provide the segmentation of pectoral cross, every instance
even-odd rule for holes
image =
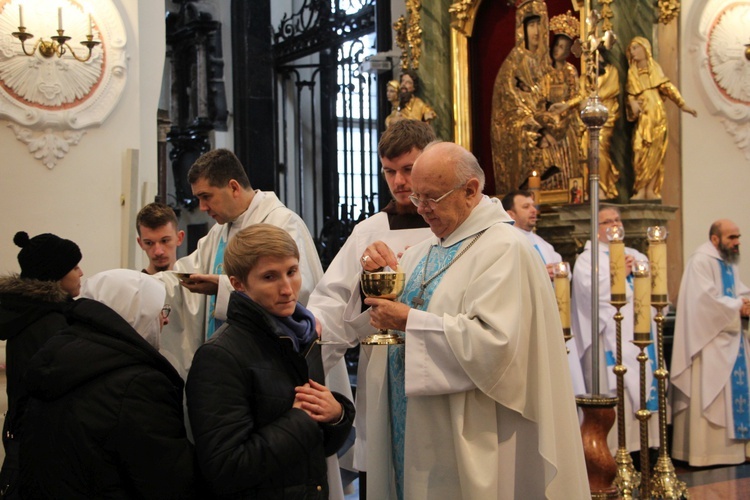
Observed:
[[[418,295],[411,299],[411,303],[414,308],[417,308],[423,305],[425,302],[422,296],[425,290],[425,288],[424,287],[420,287],[420,291],[419,291]]]

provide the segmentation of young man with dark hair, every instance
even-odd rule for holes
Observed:
[[[177,249],[182,243],[185,235],[184,231],[178,229],[178,223],[176,215],[172,208],[162,203],[154,202],[143,207],[136,216],[137,241],[142,250],[146,253],[149,260],[149,265],[141,271],[150,275],[172,269],[177,260]]]

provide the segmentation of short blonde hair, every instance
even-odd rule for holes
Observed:
[[[250,272],[255,266],[260,258],[269,256],[282,257],[294,257],[299,259],[299,250],[294,240],[284,229],[268,224],[260,223],[249,226],[236,234],[228,243],[224,255],[224,270],[228,276],[233,276],[244,281]]]

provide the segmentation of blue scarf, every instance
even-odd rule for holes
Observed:
[[[293,342],[295,351],[300,352],[318,337],[315,328],[315,319],[312,313],[298,302],[292,315],[285,317],[272,316],[276,321],[280,328],[283,334],[288,335]]]

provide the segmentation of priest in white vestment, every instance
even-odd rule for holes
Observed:
[[[599,306],[598,314],[600,355],[599,370],[600,394],[616,396],[616,376],[613,371],[616,361],[616,323],[614,317],[616,309],[611,303],[609,244],[606,234],[607,227],[622,226],[619,209],[609,206],[601,206],[598,215],[599,229],[598,234],[599,272],[598,276]],[[622,361],[627,370],[624,376],[626,449],[630,452],[640,451],[640,423],[634,413],[641,407],[640,392],[640,367],[637,357],[641,350],[632,343],[634,330],[633,291],[632,267],[637,260],[648,260],[647,256],[632,248],[625,246],[626,277],[626,303],[620,310],[623,317],[621,327]],[[571,305],[571,327],[579,353],[588,392],[592,393],[591,284],[591,242],[587,241],[583,251],[576,260],[573,272],[573,285]],[[646,385],[648,398],[647,409],[652,412],[648,425],[649,433],[649,446],[656,449],[659,445],[658,406],[657,380],[652,376],[656,366],[656,351],[654,343],[645,350],[648,356]],[[608,434],[608,445],[613,455],[618,448],[617,422]],[[656,341],[655,324],[652,319],[652,339]]]
[[[497,201],[483,196],[484,174],[472,154],[453,143],[438,143],[428,146],[415,163],[412,174],[413,201],[429,225],[434,236],[405,251],[400,264],[407,276],[407,285],[398,302],[367,297],[372,326],[404,331],[405,346],[388,346],[388,361],[379,365],[372,358],[368,367],[368,485],[381,488],[374,498],[421,500],[442,498],[472,500],[536,498],[577,499],[590,497],[576,407],[568,370],[561,324],[550,280],[528,240],[508,223],[512,221]],[[390,267],[396,266],[396,257],[379,242],[367,247],[365,269],[371,270],[385,260]]]
[[[502,200],[503,207],[514,222],[514,227],[524,235],[539,254],[549,276],[553,281],[555,264],[563,261],[561,255],[555,251],[554,247],[535,233],[538,214],[535,201],[531,192],[524,190],[515,190],[504,196]],[[586,393],[586,387],[576,342],[569,340],[566,344],[568,351],[568,362],[573,385],[574,394],[578,395]]]
[[[748,382],[750,348],[746,328],[740,318],[750,315],[750,290],[740,279],[737,264],[739,257],[739,227],[731,221],[724,219],[715,222],[710,228],[709,240],[699,247],[688,262],[683,275],[679,293],[671,367],[673,414],[673,441],[672,456],[677,459],[687,461],[693,466],[743,463],[750,455],[750,413],[747,408],[750,397],[750,386]]]
[[[393,123],[382,135],[378,145],[378,153],[382,163],[382,171],[393,200],[380,212],[357,224],[314,290],[307,305],[322,325],[322,340],[333,342],[322,346],[324,365],[327,371],[342,359],[347,349],[359,345],[360,340],[378,331],[369,324],[369,315],[363,313],[364,308],[359,278],[362,271],[361,257],[367,246],[380,239],[399,253],[432,235],[427,224],[419,214],[409,198],[412,193],[411,182],[411,170],[414,162],[425,147],[436,138],[433,130],[426,122],[404,119]],[[366,370],[370,356],[385,356],[387,350],[379,347],[361,346],[357,370],[356,416],[355,420],[356,438],[350,464],[353,469],[362,472],[366,472]],[[360,480],[360,490],[366,489],[366,480]]]

